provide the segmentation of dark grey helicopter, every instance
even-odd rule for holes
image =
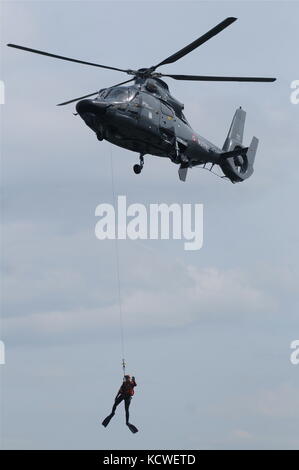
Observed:
[[[112,70],[121,71],[133,76],[133,78],[108,88],[58,104],[59,106],[78,101],[76,108],[77,112],[85,122],[96,134],[99,141],[104,139],[116,145],[140,153],[140,163],[133,166],[135,174],[141,173],[144,163],[144,155],[149,154],[157,156],[170,158],[174,163],[179,164],[179,178],[185,182],[188,168],[209,163],[220,166],[225,176],[229,178],[233,183],[243,181],[253,174],[253,165],[259,140],[254,136],[249,147],[243,147],[242,142],[246,113],[242,108],[237,109],[222,149],[211,143],[193,130],[183,113],[184,105],[172,96],[167,85],[160,77],[168,77],[178,80],[257,82],[274,82],[276,78],[256,77],[229,77],[163,74],[155,71],[158,67],[175,62],[210,39],[235,21],[235,17],[229,17],[187,46],[155,65],[148,68],[142,68],[138,70],[123,69],[87,62],[13,44],[7,46],[60,59]],[[130,82],[135,82],[130,86],[121,86]],[[97,94],[95,99],[85,99]]]

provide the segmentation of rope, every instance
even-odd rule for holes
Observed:
[[[123,313],[122,308],[122,303],[120,283],[119,255],[118,238],[115,233],[115,252],[116,262],[117,284],[118,301],[119,311],[120,333],[121,347],[122,363],[123,375],[125,375],[126,371],[125,353],[124,340]],[[111,179],[113,200],[114,207],[116,207],[115,187],[114,174],[113,159],[112,152],[112,148],[110,148]],[[212,171],[212,167],[215,165],[211,165],[213,166],[209,169],[204,166],[197,166],[196,168],[204,169],[210,172],[218,177],[222,179],[228,179],[224,176],[222,176]]]
[[[126,365],[125,361],[124,342],[123,314],[122,309],[122,302],[121,295],[120,280],[119,257],[119,251],[117,234],[115,234],[115,248],[116,264],[117,282],[118,300],[119,310],[120,332],[121,345],[122,363],[123,373],[125,376],[125,371]],[[116,206],[115,190],[114,175],[113,161],[112,152],[112,147],[110,154],[111,172],[111,180],[112,186],[113,202],[115,208]]]

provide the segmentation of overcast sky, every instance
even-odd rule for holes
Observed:
[[[298,431],[299,407],[299,367],[290,363],[290,341],[299,338],[298,315],[298,132],[299,105],[290,104],[291,82],[298,78],[298,2],[277,1],[241,2],[101,1],[1,2],[1,77],[5,84],[5,105],[1,105],[2,205],[2,307],[1,338],[6,344],[6,366],[0,366],[1,390],[1,444],[4,449],[199,449],[299,448]],[[143,173],[137,177],[131,170],[139,155],[97,140],[79,116],[73,116],[74,106],[56,107],[56,103],[106,87],[126,79],[122,73],[56,60],[7,48],[9,42],[121,68],[137,68],[151,66],[194,40],[228,16],[236,16],[239,20],[210,41],[176,63],[162,67],[160,72],[216,75],[277,76],[277,82],[270,84],[183,82],[167,80],[173,95],[185,104],[185,113],[193,128],[218,146],[222,146],[236,108],[242,106],[247,112],[244,143],[248,145],[255,134],[260,140],[253,177],[241,184],[232,184],[197,168],[190,171],[185,185],[178,180],[177,169],[168,159],[146,156]],[[94,213],[97,204],[112,201],[110,158],[113,162],[116,194],[126,195],[129,203],[204,203],[204,246],[199,252],[184,252],[182,241],[119,241],[121,292],[123,303],[127,371],[135,375],[138,386],[131,407],[131,420],[141,431],[133,436],[125,425],[122,405],[106,430],[99,424],[110,410],[122,377],[114,241],[97,241],[94,232],[96,220]]]

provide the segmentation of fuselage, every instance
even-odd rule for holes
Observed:
[[[77,111],[85,122],[96,134],[99,140],[106,140],[120,147],[136,152],[143,155],[148,154],[169,158],[176,163],[180,163],[178,155],[183,153],[191,166],[207,162],[216,162],[222,150],[201,136],[191,128],[183,113],[183,105],[170,95],[167,85],[159,79],[148,79],[146,80],[137,80],[133,86],[114,87],[101,90],[94,100],[82,100],[77,103]]]

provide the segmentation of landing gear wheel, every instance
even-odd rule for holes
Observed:
[[[141,165],[137,164],[136,163],[133,167],[133,169],[135,173],[136,174],[140,174],[142,169]]]
[[[135,174],[140,174],[144,165],[144,158],[142,153],[139,158],[140,162],[140,164],[135,164],[133,167],[133,171],[134,169]]]

